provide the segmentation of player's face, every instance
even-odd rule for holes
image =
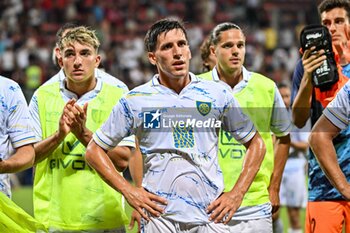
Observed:
[[[216,56],[218,68],[226,73],[231,73],[241,69],[244,62],[245,52],[245,37],[241,31],[237,29],[231,29],[226,31],[221,32],[220,36],[220,40],[215,47],[214,52]]]
[[[69,82],[77,83],[81,83],[94,78],[94,69],[97,68],[100,62],[100,56],[98,56],[95,50],[92,46],[88,45],[84,45],[76,42],[71,45],[66,46],[61,53],[62,56],[60,60],[61,66],[62,66],[67,77]]]
[[[322,24],[326,26],[329,30],[332,36],[332,40],[334,44],[339,44],[343,42],[346,42],[347,40],[345,33],[345,29],[349,24],[349,18],[348,18],[346,10],[343,8],[335,8],[331,10],[326,12],[322,12],[321,14],[321,18]]]
[[[160,76],[163,78],[180,79],[188,76],[189,68],[189,62],[191,58],[191,54],[187,40],[184,33],[179,29],[174,29],[167,32],[161,33],[158,37],[156,49],[154,52],[149,52],[148,55],[150,62],[154,65],[156,65]]]
[[[290,104],[291,93],[289,88],[285,87],[281,87],[280,89],[279,87],[279,91],[281,95],[285,105],[286,105],[287,108],[289,108]]]

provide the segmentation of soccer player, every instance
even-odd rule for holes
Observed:
[[[11,189],[9,173],[15,173],[26,169],[32,166],[34,161],[34,150],[33,145],[36,141],[30,122],[29,113],[26,100],[18,84],[12,80],[0,76],[0,129],[0,191],[0,206],[1,212],[0,217],[1,221],[0,228],[0,232],[14,232],[43,230],[43,227],[8,198],[11,198]]]
[[[62,81],[65,77],[64,71],[62,68],[61,64],[58,62],[61,56],[60,49],[58,44],[59,42],[66,33],[72,29],[73,29],[79,26],[78,25],[74,23],[66,23],[57,31],[56,36],[56,44],[54,49],[53,50],[53,60],[56,65],[60,68],[61,68],[59,72],[47,81],[46,83],[50,83],[55,82],[58,80]],[[115,77],[107,73],[100,69],[96,68],[95,69],[95,77],[103,79],[103,81],[107,82],[112,85],[116,86],[123,89],[127,92],[128,91],[128,87],[122,82]],[[133,146],[133,140],[131,137],[131,140],[130,140]],[[126,142],[126,140],[123,141]]]
[[[308,138],[310,130],[311,130],[309,121],[304,127],[300,129],[294,126],[293,127],[290,134],[291,142],[288,159],[284,168],[280,192],[280,198],[281,206],[286,206],[289,219],[289,226],[288,233],[302,233],[302,224],[300,220],[300,209],[306,207],[307,200],[306,177],[306,155],[308,147]],[[285,105],[289,110],[291,93],[290,87],[287,84],[281,83],[278,86],[279,91],[283,99]],[[287,111],[289,112],[291,115],[291,111]]]
[[[199,76],[205,79],[210,80],[230,88],[243,110],[250,118],[254,123],[262,137],[266,146],[266,155],[259,171],[248,191],[245,195],[241,206],[237,211],[229,223],[231,232],[272,232],[272,214],[278,210],[279,204],[279,191],[282,174],[287,158],[290,141],[289,132],[291,125],[290,119],[280,94],[275,83],[270,79],[260,74],[248,71],[243,65],[245,56],[245,48],[246,38],[239,26],[229,22],[218,24],[213,30],[211,36],[212,43],[211,50],[215,55],[217,60],[217,64],[212,71]],[[240,169],[244,161],[246,155],[246,149],[227,132],[223,130],[220,132],[219,145],[219,162],[223,172],[225,184],[225,190],[229,190],[236,185]],[[273,144],[271,133],[272,131],[276,136],[276,142],[274,147]]]
[[[0,75],[0,108],[1,112],[0,117],[1,128],[0,133],[0,191],[7,195],[9,197],[11,197],[11,190],[9,173],[15,173],[26,169],[32,166],[34,161],[34,150],[33,145],[36,141],[31,124],[30,123],[29,113],[26,101],[22,92],[18,84],[15,82]]]
[[[308,201],[306,209],[305,232],[341,232],[343,223],[347,224],[350,219],[346,213],[349,212],[349,203],[335,187],[329,181],[320,166],[313,152],[309,150],[308,163]],[[312,87],[311,75],[324,61],[326,57],[323,50],[313,53],[314,48],[304,51],[302,58],[298,63],[293,74],[292,101],[293,122],[299,128],[304,126],[310,116],[312,127],[321,115],[323,110],[321,103],[322,99],[316,99],[316,88]],[[350,2],[345,0],[325,0],[320,3],[318,7],[321,23],[327,27],[332,37],[332,42],[336,49],[340,58],[340,64],[342,67],[342,73],[349,77],[350,66],[345,58],[342,49],[341,51],[342,44],[347,42],[346,27],[348,27],[350,22]],[[350,178],[350,171],[347,165],[350,160],[350,155],[347,150],[350,140],[350,127],[341,131],[339,135],[335,138],[333,142],[337,152],[337,159],[345,176]]]
[[[99,130],[97,130],[88,146],[86,157],[88,161],[112,187],[122,193],[128,202],[142,215],[143,219],[150,221],[142,223],[144,232],[228,232],[227,223],[240,204],[244,195],[258,171],[265,152],[265,147],[260,136],[247,116],[242,113],[230,90],[218,84],[199,79],[193,74],[189,72],[189,63],[191,56],[185,28],[180,21],[173,19],[162,19],[151,26],[145,37],[145,45],[150,63],[157,67],[158,72],[149,82],[130,91],[114,108],[109,118]],[[145,159],[145,173],[143,181],[144,190],[137,189],[129,185],[115,170],[106,153],[109,148],[113,148],[122,138],[133,133],[139,139],[141,151]],[[240,176],[234,188],[228,192],[223,193],[223,177],[217,161],[217,132],[221,124],[228,132],[246,147],[247,151],[246,160],[239,172]]]
[[[38,88],[30,103],[30,110],[33,121],[35,135],[40,141],[34,145],[36,154],[35,158],[36,168],[34,182],[34,212],[35,218],[42,222],[51,231],[75,231],[94,232],[98,231],[119,232],[125,232],[125,225],[127,220],[122,203],[122,196],[109,187],[88,165],[84,157],[86,146],[91,139],[93,133],[107,118],[115,104],[123,94],[125,90],[95,77],[95,70],[98,66],[101,58],[98,54],[99,42],[94,31],[83,26],[71,28],[59,42],[60,57],[59,62],[63,71],[64,79],[52,80]],[[126,168],[128,158],[124,158],[125,162],[118,160],[114,160],[112,153],[123,148],[117,148],[109,152],[116,168],[120,172]]]

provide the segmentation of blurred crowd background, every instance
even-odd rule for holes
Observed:
[[[173,1],[163,0],[155,0],[151,1],[143,0],[1,0],[0,7],[0,74],[16,81],[21,85],[28,101],[29,101],[34,90],[41,84],[58,72],[58,67],[54,65],[52,58],[52,50],[55,44],[55,36],[58,29],[66,22],[73,22],[86,25],[96,30],[101,41],[102,67],[108,72],[126,83],[130,89],[149,80],[153,73],[153,68],[148,62],[143,45],[143,38],[149,26],[158,19],[170,16],[178,17],[184,20],[189,34],[189,40],[192,53],[191,71],[195,73],[202,73],[202,68],[199,47],[212,28],[218,23],[226,21],[231,21],[241,26],[247,36],[247,52],[245,64],[247,68],[261,73],[278,82],[284,81],[289,83],[296,61],[300,57],[299,48],[299,32],[305,25],[319,22],[316,5],[321,1],[311,0],[229,0],[177,0]]]

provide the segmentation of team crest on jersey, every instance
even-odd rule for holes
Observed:
[[[210,102],[208,102],[196,101],[196,106],[199,113],[203,116],[205,116],[211,111],[211,107],[212,103]]]

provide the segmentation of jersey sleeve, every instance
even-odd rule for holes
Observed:
[[[31,119],[31,123],[33,128],[33,131],[35,136],[38,141],[42,140],[42,132],[40,120],[38,102],[36,92],[35,92],[31,99],[31,100],[29,104],[29,110]]]
[[[118,143],[122,141],[122,139],[133,134],[133,127],[134,117],[132,112],[125,98],[121,98],[119,102],[114,106],[112,111],[109,117],[105,123],[97,130],[93,136],[93,140],[100,146],[105,150],[109,150],[113,148],[118,145]]]
[[[290,115],[288,112],[281,95],[277,87],[278,86],[275,86],[274,105],[272,111],[272,116],[270,129],[278,137],[287,135],[290,133],[292,126]]]
[[[119,142],[117,146],[125,146],[129,147],[136,148],[135,137],[135,135],[130,135],[132,136],[129,136],[125,138],[123,138],[121,142]]]
[[[223,111],[222,126],[225,131],[230,132],[233,137],[239,142],[243,144],[247,142],[253,138],[256,132],[254,125],[247,115],[244,114],[237,100],[233,96],[231,92],[227,97],[227,101]]]
[[[28,144],[35,143],[36,141],[32,128],[27,103],[23,94],[18,84],[10,87],[8,98],[8,111],[7,130],[11,141],[14,148],[17,148]]]
[[[346,129],[349,124],[350,101],[350,82],[348,81],[344,87],[340,90],[335,98],[328,105],[323,112],[323,113],[328,120],[329,120],[336,126],[340,129]]]

